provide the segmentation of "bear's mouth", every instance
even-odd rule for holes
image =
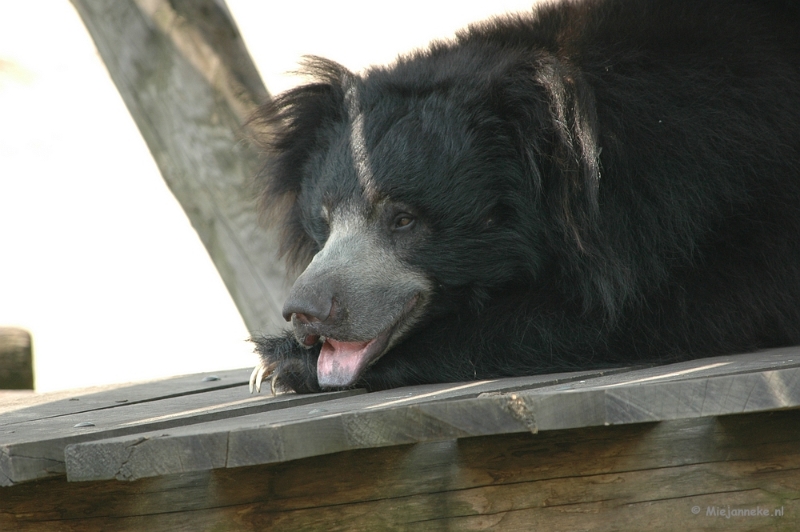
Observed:
[[[389,326],[371,340],[358,342],[350,342],[340,341],[330,337],[325,338],[321,347],[317,363],[317,374],[319,386],[323,388],[337,388],[353,386],[363,374],[366,369],[382,357],[395,342],[397,334],[407,328],[409,317],[419,299],[419,294],[412,297],[405,305],[399,317]]]

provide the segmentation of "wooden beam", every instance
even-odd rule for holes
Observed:
[[[18,328],[0,327],[0,390],[32,390],[34,386],[34,378],[31,335],[26,331]]]
[[[0,428],[13,424],[19,424],[31,421],[44,420],[84,412],[101,411],[120,406],[141,403],[153,403],[170,398],[203,393],[208,391],[246,385],[251,369],[242,368],[222,371],[184,375],[142,382],[120,383],[84,389],[67,390],[45,393],[37,393],[25,399],[0,404]]]
[[[147,144],[166,182],[190,219],[218,270],[250,332],[274,332],[284,326],[280,311],[289,284],[283,264],[277,257],[278,246],[274,235],[259,226],[250,182],[260,164],[253,147],[243,139],[249,135],[240,127],[255,105],[266,101],[268,96],[223,0],[71,0],[93,39],[110,75]]]
[[[360,389],[318,394],[249,395],[247,391],[248,369],[226,372],[192,375],[66,398],[28,408],[16,408],[0,416],[0,487],[65,473],[65,448],[71,444],[130,436],[136,448],[139,434],[150,434],[156,430],[163,439],[177,428],[217,420],[237,424],[236,418],[278,409],[291,409],[291,419],[315,418],[342,409],[355,409],[368,405],[419,403],[477,396],[483,392],[511,391],[599,376],[608,372],[583,372],[457,384],[418,386],[372,394],[364,401],[341,402],[336,400],[364,394]],[[182,449],[180,459],[170,452],[160,454],[164,448],[158,447],[146,471],[136,469],[131,472],[138,477],[184,470],[197,470],[226,466],[227,434],[206,436],[189,450]],[[97,461],[93,458],[79,466],[73,465],[79,477],[106,475],[110,465],[126,459],[118,453],[129,453],[127,446],[115,446],[111,452],[116,458]]]
[[[275,397],[268,394],[251,396],[246,392],[250,369],[184,376],[86,395],[82,395],[8,412],[0,417],[0,487],[44,477],[65,474],[64,449],[69,444],[156,430],[164,431],[173,427],[224,419],[232,420],[238,416],[315,403],[364,393],[364,390],[350,390],[325,394],[303,395],[286,394]],[[224,467],[224,463],[214,462],[213,455],[210,462],[204,462],[206,467]]]
[[[3,489],[0,499],[0,528],[22,532],[59,531],[288,530],[364,531],[381,530],[485,530],[500,531],[558,530],[627,531],[656,530],[794,531],[800,516],[800,411],[791,411],[625,425],[474,438],[353,451],[277,464],[161,476],[132,482],[105,481],[72,484],[59,477]]]
[[[290,408],[171,429],[167,437],[161,432],[140,432],[134,435],[68,445],[64,452],[69,480],[134,479],[166,474],[203,470],[210,463],[224,463],[227,468],[282,462],[343,451],[489,435],[544,431],[715,416],[800,407],[800,358],[798,348],[747,355],[714,358],[602,376],[586,375],[553,382],[554,376],[528,377],[527,388],[505,389],[508,380],[433,387],[431,392],[401,396],[417,386],[333,400],[309,407]],[[199,459],[174,460],[177,455]],[[227,442],[223,448],[216,445],[219,440]]]

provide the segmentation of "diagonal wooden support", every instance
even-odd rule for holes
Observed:
[[[186,213],[210,255],[251,332],[274,332],[283,325],[280,312],[288,285],[285,269],[277,257],[277,243],[273,235],[259,226],[249,182],[258,169],[258,158],[241,126],[255,105],[270,98],[223,1],[109,0],[71,0],[93,39],[110,75],[146,142],[166,182]]]

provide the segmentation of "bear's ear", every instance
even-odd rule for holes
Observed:
[[[346,68],[332,61],[312,56],[306,56],[299,72],[312,78],[312,82],[289,90],[257,109],[248,123],[257,133],[255,141],[265,157],[265,162],[255,181],[261,215],[269,223],[280,224],[282,232],[281,239],[281,254],[286,256],[290,265],[301,269],[305,267],[317,250],[315,242],[305,230],[296,197],[300,193],[307,163],[313,152],[324,148],[319,132],[324,124],[343,120],[346,115],[343,88],[353,76]]]

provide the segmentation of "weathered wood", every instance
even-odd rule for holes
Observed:
[[[800,407],[800,368],[796,350],[777,350],[770,352],[695,361],[604,376],[575,374],[569,382],[549,376],[529,377],[525,388],[504,389],[510,380],[436,387],[411,387],[334,400],[309,407],[299,407],[170,429],[168,437],[158,431],[71,445],[64,451],[69,480],[134,479],[157,475],[202,470],[212,463],[235,467],[281,462],[349,450],[486,435],[531,432],[722,415]],[[198,460],[174,460],[175,455],[198,456]]]
[[[278,464],[170,475],[130,482],[107,481],[71,484],[57,478],[3,489],[0,499],[0,528],[21,531],[168,530],[172,531],[283,530],[367,531],[376,530],[582,530],[607,531],[676,530],[795,530],[800,514],[800,410],[756,414],[487,437],[346,452]],[[770,515],[736,515],[737,511],[759,507]],[[708,515],[729,508],[734,511],[731,517]]]
[[[162,439],[165,429],[218,420],[227,420],[235,424],[235,417],[271,410],[325,402],[320,408],[310,408],[315,416],[324,415],[333,399],[363,394],[363,390],[297,396],[293,394],[280,395],[276,398],[263,395],[251,396],[246,392],[249,369],[184,376],[90,394],[58,399],[50,403],[12,410],[0,416],[0,486],[13,484],[64,473],[65,447],[76,442],[112,439],[127,434],[136,442],[140,433],[156,430]],[[424,402],[463,397],[474,397],[485,391],[509,391],[597,376],[608,373],[596,371],[469,383],[454,385],[448,384],[413,387],[373,394],[367,404],[401,404],[409,401]],[[195,452],[196,447],[184,452],[185,456],[179,460],[169,451],[147,460],[151,474],[163,474],[177,467],[193,470],[224,466],[224,447],[218,448],[220,442],[225,442],[226,436],[213,435],[202,443],[201,452]],[[114,458],[91,459],[81,468],[83,476],[100,474],[121,459],[125,449],[115,448],[112,452]],[[289,417],[302,419],[307,411],[295,409]],[[361,402],[356,401],[337,405],[344,408],[358,408]],[[78,426],[87,423],[92,426]]]
[[[776,348],[752,353],[718,356],[711,358],[697,359],[668,365],[654,366],[640,370],[638,373],[622,376],[611,375],[591,381],[588,386],[597,387],[608,385],[614,386],[691,379],[706,376],[716,376],[752,373],[768,370],[800,367],[800,345],[782,348]],[[562,389],[574,389],[585,388],[588,383],[574,382],[567,385]]]
[[[0,389],[15,390],[31,390],[34,386],[34,380],[31,335],[23,329],[8,327],[0,327]]]
[[[47,410],[50,415],[32,420],[6,422],[7,415],[0,418],[0,487],[48,476],[65,474],[64,448],[71,443],[101,439],[147,431],[163,431],[170,428],[221,419],[232,419],[238,416],[318,402],[363,393],[362,389],[311,395],[249,396],[245,384],[241,382],[213,385],[224,380],[204,382],[199,375],[192,378],[192,387],[182,393],[175,393],[130,402],[125,399],[109,404],[109,392],[97,394],[101,397],[86,397],[84,409],[72,412],[71,405],[81,401],[59,402],[64,412],[55,415],[52,408]],[[171,380],[177,385],[188,385],[187,378]],[[205,390],[197,390],[197,384],[208,384]],[[225,466],[211,462],[208,467]],[[151,393],[164,388],[156,385]],[[143,395],[142,391],[131,396]]]
[[[21,398],[17,401],[0,404],[0,428],[9,425],[96,410],[102,410],[124,404],[129,405],[144,402],[153,403],[163,399],[187,395],[204,393],[213,390],[241,386],[248,383],[251,368],[238,369],[185,375],[143,382],[108,385],[98,392],[93,389],[64,391],[33,395],[27,398]]]
[[[486,391],[493,393],[546,386],[575,379],[585,379],[600,375],[602,371],[573,373],[455,384],[416,386],[338,399],[334,398],[319,404],[288,408],[266,414],[255,414],[200,424],[193,429],[178,426],[166,433],[139,431],[135,435],[104,439],[89,447],[79,444],[67,445],[64,453],[69,481],[115,478],[129,480],[151,476],[202,470],[212,467],[237,467],[245,465],[281,462],[314,455],[334,453],[342,450],[376,445],[367,444],[369,426],[352,423],[348,415],[354,412],[381,412],[401,404],[403,411],[415,405],[437,404],[470,397],[474,398]],[[395,428],[396,433],[383,438],[377,445],[387,445],[494,433],[498,425],[487,420],[485,426],[472,433],[435,422],[426,426],[429,432],[406,434],[402,425]],[[515,426],[516,431],[527,429]]]
[[[543,529],[642,530],[651,526],[697,530],[793,530],[799,516],[796,500],[800,499],[800,410],[775,411],[800,408],[800,348],[790,348],[655,367],[411,387],[351,396],[248,396],[245,369],[223,374],[222,381],[203,381],[197,376],[181,377],[182,394],[169,393],[170,385],[133,387],[124,391],[137,402],[110,404],[112,390],[95,395],[79,411],[63,399],[58,406],[38,405],[11,421],[0,415],[0,434],[5,442],[6,469],[24,478],[26,459],[47,457],[36,445],[60,439],[48,452],[67,470],[67,480],[87,480],[67,485],[63,476],[0,488],[0,529],[117,530],[296,530],[518,530]],[[735,511],[759,507],[759,515],[719,517],[729,506]],[[68,439],[81,431],[91,434],[93,440]],[[73,427],[90,416],[96,427]],[[781,507],[784,515],[761,515]],[[9,457],[17,470],[7,467]]]
[[[240,127],[256,103],[267,101],[268,95],[247,52],[237,29],[222,0],[72,0],[91,35],[104,62],[126,105],[144,138],[165,180],[193,224],[251,332],[276,331],[284,325],[280,311],[288,285],[285,267],[277,258],[277,244],[274,235],[259,226],[254,201],[249,185],[258,168],[257,156]]]

